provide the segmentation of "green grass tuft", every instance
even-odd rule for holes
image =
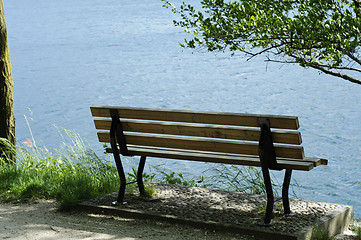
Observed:
[[[242,192],[254,194],[261,194],[266,195],[266,192],[261,169],[256,167],[250,166],[240,166],[221,164],[217,164],[217,166],[209,168],[207,171],[210,176],[211,182],[210,186],[213,188],[219,188],[224,189],[229,191]],[[275,184],[271,178],[274,193],[276,197],[281,188],[279,184]]]
[[[49,152],[45,149],[38,148],[34,142],[31,147],[18,147],[16,152],[17,160],[17,164],[9,164],[5,155],[1,155],[0,162],[0,200],[7,202],[24,202],[39,198],[44,199],[58,199],[60,209],[68,209],[72,207],[80,201],[113,192],[119,190],[119,178],[116,169],[110,165],[108,160],[99,157],[88,147],[84,143],[77,134],[67,130],[63,130],[66,134],[66,140],[58,150],[53,152]]]
[[[361,239],[361,227],[358,223],[356,219],[354,219],[354,223],[352,227],[352,231],[356,234],[357,239]]]
[[[313,229],[313,231],[311,239],[314,240],[332,240],[336,238],[334,237],[330,237],[328,231],[319,229],[316,225]]]

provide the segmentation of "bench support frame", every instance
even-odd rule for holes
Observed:
[[[124,200],[126,185],[135,182],[126,182],[126,179],[123,166],[121,160],[120,155],[127,156],[131,156],[128,151],[126,143],[122,125],[119,119],[119,115],[117,109],[110,109],[110,113],[112,118],[112,122],[110,132],[110,141],[119,177],[120,177],[120,188],[118,194],[117,200],[112,203],[114,205],[122,204],[126,204]],[[145,190],[143,181],[142,177],[146,160],[146,156],[141,156],[138,168],[137,175],[137,182],[139,190],[141,195],[145,195]],[[118,148],[117,141],[120,149],[120,153],[119,154]]]
[[[137,182],[140,194],[140,195],[144,195],[146,194],[143,181],[143,173],[146,160],[146,156],[142,156],[141,155],[140,160],[137,173]]]
[[[287,215],[293,215],[291,212],[290,208],[289,199],[289,187],[291,178],[292,170],[293,169],[286,169],[285,172],[284,180],[282,190],[282,198],[284,210],[284,214]]]
[[[268,118],[259,118],[259,124],[261,129],[261,133],[259,143],[259,155],[261,163],[261,167],[265,185],[267,198],[267,205],[265,214],[264,221],[259,223],[259,225],[266,226],[271,226],[274,224],[270,221],[273,217],[274,197],[272,186],[272,182],[271,182],[269,170],[281,170],[277,163],[275,151],[273,144],[272,134],[270,128],[270,123]],[[282,191],[282,198],[284,209],[284,214],[290,215],[291,214],[288,195],[291,176],[292,170],[286,168]]]

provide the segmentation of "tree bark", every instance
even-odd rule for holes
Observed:
[[[11,68],[10,57],[8,43],[7,32],[5,18],[3,0],[0,0],[0,73],[0,134],[0,138],[4,138],[8,140],[15,145],[15,119],[13,111],[13,78]],[[0,155],[3,151],[7,151],[7,149],[4,145],[0,145]],[[9,156],[11,160],[15,161],[15,156]]]

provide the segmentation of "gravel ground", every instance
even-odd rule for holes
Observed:
[[[138,192],[135,189],[133,194],[126,194],[126,200],[129,203],[118,208],[139,210],[148,214],[161,215],[169,215],[191,220],[205,222],[214,222],[224,224],[235,225],[243,228],[260,229],[265,229],[257,224],[263,220],[266,201],[265,195],[255,195],[194,187],[187,187],[176,185],[153,183],[156,194],[149,199],[136,197]],[[291,210],[296,216],[285,216],[283,213],[282,201],[277,202],[274,212],[275,216],[272,221],[276,224],[266,229],[271,231],[294,234],[308,228],[312,228],[320,219],[328,216],[337,211],[346,207],[345,205],[317,202],[294,199],[290,199]],[[93,200],[88,203],[95,205],[108,205],[117,198],[115,193]]]

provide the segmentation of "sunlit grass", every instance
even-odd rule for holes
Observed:
[[[80,201],[113,192],[119,190],[119,178],[116,169],[109,162],[106,158],[102,158],[98,156],[89,147],[88,148],[77,134],[67,130],[62,130],[65,134],[64,141],[59,149],[51,152],[47,151],[46,148],[39,148],[33,140],[29,146],[17,147],[16,152],[17,161],[16,164],[9,164],[7,156],[3,154],[0,160],[0,200],[8,202],[23,202],[38,198],[51,199],[57,199],[59,203],[59,209],[65,209],[70,208]]]

